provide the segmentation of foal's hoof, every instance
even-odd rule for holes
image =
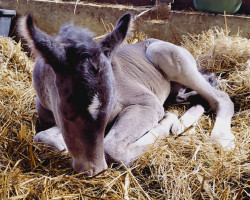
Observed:
[[[186,130],[186,128],[182,122],[178,119],[179,120],[176,120],[171,128],[171,133],[176,136],[180,135],[182,133]]]
[[[171,133],[176,136],[180,135],[186,132],[190,134],[194,134],[195,132],[195,125],[196,127],[197,123],[195,123],[192,125],[188,127],[184,127],[186,126],[178,119],[173,125],[171,129]]]
[[[176,135],[176,136],[181,134],[185,132],[190,130],[191,129],[195,126],[197,122],[204,112],[204,110],[203,106],[199,105],[196,105],[187,110],[173,125],[171,129],[172,133]]]
[[[235,145],[234,141],[235,137],[231,132],[230,134],[224,135],[226,134],[222,135],[223,134],[219,135],[211,134],[211,142],[219,145],[225,150],[230,151],[235,149]]]
[[[43,143],[47,146],[57,151],[61,151],[66,150],[67,152],[67,148],[61,133],[58,127],[53,127],[44,131],[42,131],[36,134],[34,138],[34,142],[38,142]]]

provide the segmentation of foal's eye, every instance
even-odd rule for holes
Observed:
[[[111,53],[111,50],[106,50],[105,52],[104,50],[104,54],[106,57],[110,57]]]
[[[95,60],[89,58],[87,61],[88,63],[88,67],[95,75],[99,73],[100,70],[98,62],[95,62]]]
[[[91,69],[94,73],[94,74],[98,74],[100,70],[100,69],[97,65],[93,65],[92,64]]]

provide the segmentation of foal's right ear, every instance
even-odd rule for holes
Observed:
[[[128,14],[123,15],[118,22],[114,30],[110,33],[101,41],[102,47],[102,49],[104,53],[107,57],[111,57],[116,48],[123,42],[127,35],[133,27],[133,21],[132,16],[130,13],[126,13]]]
[[[19,32],[24,39],[26,39],[30,47],[35,54],[38,54],[42,56],[48,64],[50,64],[55,71],[63,70],[62,69],[62,67],[65,66],[66,60],[66,53],[64,48],[53,38],[44,32],[39,29],[34,25],[33,20],[30,14],[29,14],[25,16],[19,21]]]

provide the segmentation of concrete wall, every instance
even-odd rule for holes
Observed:
[[[137,18],[136,23],[136,29],[144,32],[149,37],[153,37],[178,43],[180,41],[182,34],[193,33],[199,33],[208,29],[214,26],[225,27],[224,16],[220,15],[215,15],[207,13],[175,11],[170,11],[170,8],[168,4],[162,4],[157,7],[150,7],[152,8],[130,6],[101,4],[81,3],[77,4],[74,2],[62,2],[56,3],[55,1],[43,0],[0,0],[0,8],[7,9],[14,9],[20,17],[21,16],[27,13],[33,14],[36,23],[38,27],[48,33],[53,34],[57,32],[62,24],[69,22],[73,22],[77,25],[83,26],[88,28],[99,35],[106,33],[108,29],[112,28],[111,24],[115,25],[120,16],[126,12],[130,12],[136,15],[144,14]],[[231,29],[232,34],[236,34],[240,29],[242,36],[250,38],[250,16],[227,16],[228,29]]]

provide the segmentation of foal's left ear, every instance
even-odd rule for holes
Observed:
[[[130,13],[126,13],[128,14],[123,15],[118,22],[114,30],[110,33],[101,41],[102,47],[102,49],[104,53],[107,57],[111,57],[114,51],[124,40],[132,28],[133,26],[133,21],[132,16]]]
[[[33,52],[43,57],[48,64],[50,64],[53,69],[57,71],[63,70],[62,67],[64,67],[67,62],[66,57],[66,53],[64,47],[53,38],[35,26],[33,22],[33,18],[29,14],[25,16],[19,21],[19,30],[20,36],[27,40],[28,43]]]

